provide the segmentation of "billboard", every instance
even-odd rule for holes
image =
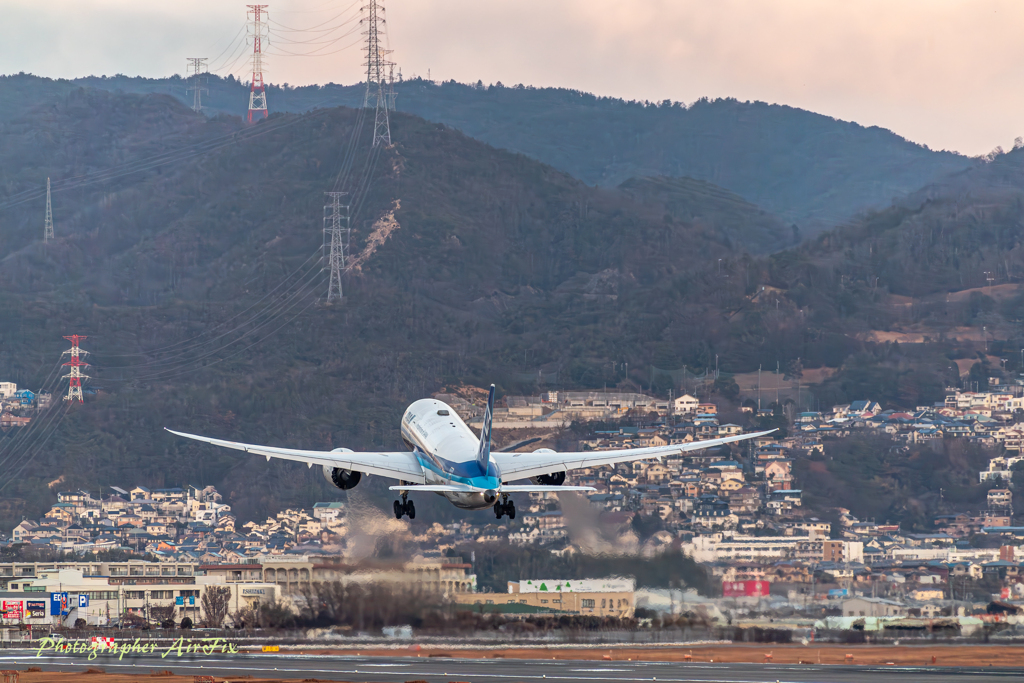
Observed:
[[[59,616],[65,614],[68,610],[68,592],[62,592],[58,593],[50,593],[50,616]]]
[[[4,619],[21,620],[24,618],[23,603],[21,600],[16,600],[12,601],[4,600],[2,603],[2,615]]]
[[[46,601],[26,601],[26,608],[27,616],[31,618],[46,618]]]
[[[770,582],[762,580],[747,580],[743,581],[723,581],[723,597],[761,597],[769,595],[770,586]]]
[[[629,578],[604,578],[606,579],[568,580],[523,580],[516,582],[512,581],[508,582],[508,593],[516,592],[513,587],[517,586],[519,593],[558,592],[586,593],[593,592],[635,592],[635,579]]]

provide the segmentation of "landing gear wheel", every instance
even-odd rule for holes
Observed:
[[[404,511],[402,504],[396,500],[393,507],[396,519],[402,519]]]
[[[409,518],[411,520],[415,519],[416,514],[415,507],[413,501],[410,500],[405,503],[405,513]]]
[[[516,512],[514,504],[515,503],[510,501],[507,507],[506,512],[510,520],[514,520],[516,516]]]
[[[505,506],[500,503],[494,503],[494,516],[500,519],[505,516]]]

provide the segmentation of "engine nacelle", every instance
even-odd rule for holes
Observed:
[[[349,490],[355,487],[361,481],[361,472],[323,465],[322,469],[325,479],[333,485],[342,490]],[[331,452],[351,453],[351,449],[339,448]]]
[[[547,474],[535,476],[530,478],[531,482],[538,485],[561,486],[566,480],[566,471],[558,471]],[[551,449],[544,448],[533,451],[536,453],[554,453],[555,451]]]

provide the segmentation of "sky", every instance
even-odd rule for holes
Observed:
[[[881,126],[928,147],[979,156],[998,146],[1009,148],[1024,131],[1024,1],[1011,0],[717,0],[387,0],[387,41],[404,77],[415,75],[441,80],[564,87],[628,99],[691,102],[702,97],[724,97],[789,105],[861,124]],[[186,57],[209,56],[211,71],[248,80],[252,46],[245,44],[246,3],[233,0],[0,0],[5,32],[0,45],[0,73],[24,72],[53,77],[126,74],[159,77],[184,73]],[[263,70],[267,82],[297,85],[362,81],[360,7],[370,0],[267,0],[271,23]]]

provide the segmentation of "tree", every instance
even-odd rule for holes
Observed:
[[[231,589],[224,587],[208,587],[203,593],[201,600],[201,606],[205,623],[208,627],[215,628],[221,628],[228,613],[230,605]]]
[[[190,629],[193,627],[193,623],[190,617],[185,617],[180,624],[180,629]]]
[[[161,606],[150,606],[150,616],[152,620],[160,624],[164,628],[174,628],[174,607],[170,605],[163,605]]]

